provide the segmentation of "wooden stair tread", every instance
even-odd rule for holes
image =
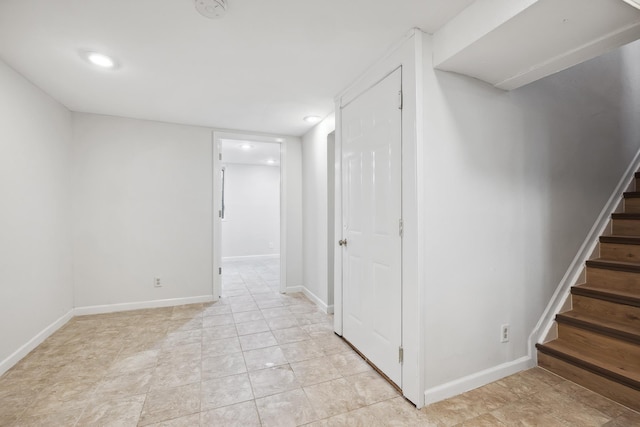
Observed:
[[[623,212],[625,213],[614,213],[611,215],[612,219],[629,220],[640,220],[640,213],[629,213]]]
[[[573,294],[595,298],[617,303],[622,304],[640,307],[640,296],[636,293],[627,292],[619,290],[605,289],[589,285],[588,283],[571,287],[571,293]]]
[[[592,331],[598,333],[614,338],[623,340],[640,345],[640,324],[638,327],[609,320],[573,311],[556,314],[556,321]]]
[[[627,366],[621,361],[610,361],[607,356],[600,353],[596,354],[583,347],[578,348],[560,339],[555,340],[544,344],[536,344],[537,349],[542,352],[558,358],[591,372],[608,378],[632,388],[636,390],[640,390],[640,372],[636,372],[633,367]]]
[[[640,236],[636,236],[614,235],[609,236],[600,236],[600,242],[602,243],[623,244],[636,245],[640,245]]]
[[[635,191],[633,192],[624,192],[623,195],[624,198],[640,198],[640,192],[635,192]]]
[[[630,272],[634,272],[640,273],[640,263],[621,261],[610,260],[598,258],[598,259],[587,260],[586,263],[587,267],[598,268],[610,270],[623,271]]]
[[[635,178],[640,178],[640,172],[635,172],[634,175]]]

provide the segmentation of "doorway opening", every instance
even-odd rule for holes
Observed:
[[[281,292],[284,280],[283,273],[283,245],[282,208],[281,139],[215,132],[214,137],[214,169],[216,173],[214,179],[214,206],[217,217],[214,222],[214,265],[218,274],[214,274],[214,295],[221,297],[235,297],[272,292]]]

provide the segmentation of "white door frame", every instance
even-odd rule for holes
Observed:
[[[336,98],[336,135],[335,242],[342,238],[341,167],[341,127],[342,123],[341,108],[398,67],[402,67],[403,112],[402,123],[402,205],[404,233],[402,245],[403,256],[402,265],[403,296],[402,301],[402,342],[404,353],[402,380],[404,396],[419,408],[424,405],[424,363],[425,359],[424,336],[424,292],[425,280],[423,268],[425,232],[422,220],[424,211],[423,200],[424,189],[423,174],[423,119],[422,54],[423,32],[414,28],[383,58]],[[334,258],[335,272],[334,281],[335,285],[334,296],[335,311],[334,318],[334,329],[337,334],[342,335],[343,322],[342,275],[342,251],[336,250]]]
[[[280,144],[280,263],[280,292],[285,294],[287,281],[286,272],[286,261],[287,223],[286,214],[287,210],[286,179],[286,136],[271,136],[246,132],[220,131],[212,131],[213,145],[213,225],[212,229],[213,235],[213,275],[212,292],[216,302],[221,294],[221,275],[217,273],[222,266],[221,241],[221,219],[218,213],[222,210],[221,202],[220,171],[222,162],[220,158],[220,139],[247,140],[258,142],[275,143]]]

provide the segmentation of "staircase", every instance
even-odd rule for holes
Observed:
[[[600,236],[599,258],[586,261],[586,283],[571,287],[572,310],[556,315],[558,338],[543,344],[537,344],[539,365],[546,369],[633,409],[640,411],[640,191],[624,193],[624,213],[613,213],[612,218],[612,236]],[[640,172],[635,174],[636,189],[640,189]]]

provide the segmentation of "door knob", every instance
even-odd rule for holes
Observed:
[[[341,246],[347,246],[347,239],[341,239],[343,240],[339,240],[338,244]]]

